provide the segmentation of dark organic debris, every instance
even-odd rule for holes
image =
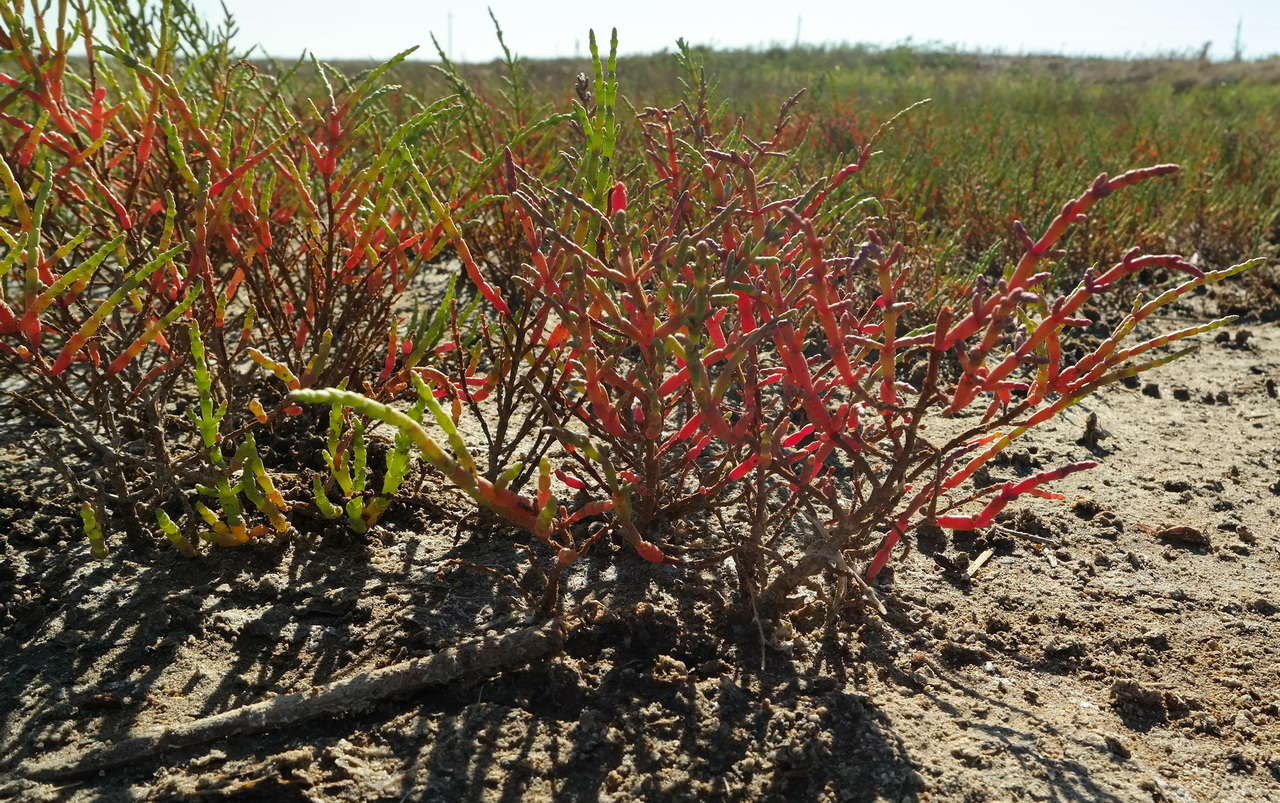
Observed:
[[[1159,531],[1155,535],[1158,540],[1176,546],[1192,548],[1211,548],[1211,543],[1208,535],[1201,530],[1190,526],[1180,525],[1165,528]]]
[[[1096,412],[1090,412],[1085,425],[1084,431],[1078,443],[1094,450],[1098,449],[1101,441],[1112,434],[1100,426],[1098,417]]]

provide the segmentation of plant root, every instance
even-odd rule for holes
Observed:
[[[319,717],[351,715],[368,709],[378,702],[436,686],[510,670],[557,653],[562,648],[569,628],[565,620],[557,618],[495,638],[475,639],[433,654],[371,671],[302,692],[293,693],[128,738],[98,751],[30,766],[25,775],[36,780],[62,780],[131,764],[174,748],[195,745],[237,735],[267,732]]]

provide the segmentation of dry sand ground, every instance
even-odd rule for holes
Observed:
[[[529,564],[505,537],[454,522],[464,508],[451,493],[429,487],[419,505],[400,504],[371,538],[338,532],[214,553],[196,562],[144,545],[122,545],[115,562],[95,563],[41,497],[43,468],[11,442],[7,456],[17,479],[0,486],[0,698],[0,798],[31,800],[214,799],[274,800],[775,799],[810,800],[1280,800],[1280,399],[1280,326],[1255,326],[1246,344],[1207,342],[1201,352],[1153,377],[1159,391],[1115,387],[1020,447],[992,474],[1009,477],[1090,455],[1076,440],[1089,410],[1111,434],[1096,451],[1103,466],[1062,483],[1069,501],[1020,503],[1006,530],[975,536],[923,535],[884,589],[888,618],[849,607],[834,622],[802,610],[763,652],[756,627],[736,609],[728,576],[644,565],[631,554],[598,554],[575,576],[568,609],[583,614],[559,657],[500,675],[379,704],[359,714],[175,750],[88,778],[51,783],[27,779],[29,767],[50,757],[75,755],[149,727],[176,723],[424,654],[477,632],[517,628],[520,608],[489,575],[441,565],[450,557],[520,571]],[[1157,536],[1178,525],[1204,537]]]

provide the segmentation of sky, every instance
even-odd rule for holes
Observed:
[[[623,4],[586,0],[493,0],[491,5],[514,52],[527,57],[585,56],[589,27],[606,39],[611,26],[619,29],[621,53],[644,53],[673,48],[676,37],[719,47],[762,46],[771,44],[860,42],[887,45],[910,42],[1015,53],[1052,53],[1129,56],[1198,51],[1205,41],[1212,41],[1211,58],[1231,58],[1238,24],[1245,58],[1280,54],[1280,0],[1077,0],[1002,2],[983,0],[870,2],[826,0],[703,2],[696,0],[632,0]],[[222,0],[239,24],[241,45],[258,44],[271,56],[292,57],[307,49],[324,59],[383,59],[411,45],[422,45],[424,58],[430,54],[430,32],[457,61],[489,61],[500,54],[484,4],[390,0]],[[192,0],[211,17],[221,17],[220,0]]]

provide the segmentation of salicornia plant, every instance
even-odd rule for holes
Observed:
[[[887,123],[858,148],[855,160],[825,176],[797,182],[788,104],[763,139],[752,139],[740,126],[717,132],[699,102],[639,113],[646,166],[618,175],[614,61],[596,58],[595,92],[580,86],[576,116],[582,147],[570,160],[572,186],[557,185],[525,171],[510,154],[505,161],[507,208],[522,229],[524,257],[488,323],[486,371],[465,371],[435,392],[453,399],[472,380],[483,388],[509,381],[528,390],[565,456],[538,462],[537,490],[519,495],[477,468],[449,415],[434,416],[451,443],[445,451],[412,418],[354,394],[336,391],[295,391],[293,399],[346,404],[407,432],[430,462],[479,503],[550,544],[561,567],[606,533],[614,533],[650,561],[688,563],[678,547],[661,543],[665,523],[701,519],[730,503],[743,506],[748,520],[707,559],[733,559],[745,588],[766,607],[783,608],[798,585],[829,569],[866,587],[890,560],[903,535],[922,523],[965,529],[986,527],[1009,502],[1027,493],[1053,497],[1048,484],[1094,464],[1077,462],[991,488],[966,489],[963,484],[1012,442],[1104,386],[1181,357],[1157,349],[1230,322],[1228,317],[1125,345],[1126,338],[1155,312],[1196,288],[1231,277],[1257,262],[1206,273],[1180,257],[1130,252],[1105,271],[1088,270],[1069,293],[1055,296],[1047,266],[1063,257],[1057,246],[1067,229],[1110,193],[1177,170],[1164,164],[1097,180],[1066,205],[1038,239],[1013,226],[1024,255],[997,280],[981,275],[946,294],[965,298],[962,310],[919,296],[911,257],[878,234],[885,210],[856,186]],[[1134,274],[1156,267],[1187,275],[1185,282],[1135,305],[1096,348],[1073,360],[1065,358],[1071,328],[1093,325],[1083,307]],[[804,524],[809,537],[780,549],[778,537],[792,522]],[[602,522],[585,541],[575,525],[588,517]],[[502,477],[528,470],[514,463]]]

